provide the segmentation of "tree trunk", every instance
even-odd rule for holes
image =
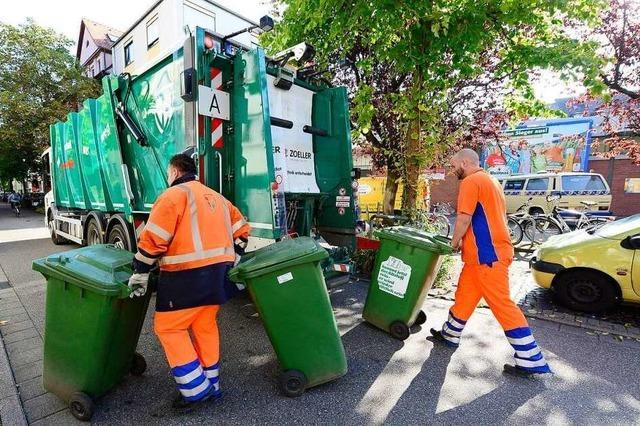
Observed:
[[[401,177],[399,171],[396,170],[388,166],[387,171],[387,176],[385,184],[384,196],[383,201],[383,213],[389,215],[394,214],[394,209],[396,197],[398,186],[398,181]]]
[[[416,209],[416,205],[418,188],[418,181],[421,173],[419,160],[420,150],[420,124],[419,120],[414,120],[410,125],[407,133],[406,150],[406,154],[405,158],[406,164],[404,183],[403,203],[402,205],[403,211],[410,212]]]

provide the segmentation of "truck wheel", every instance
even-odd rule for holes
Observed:
[[[587,312],[597,312],[610,309],[616,305],[619,301],[619,295],[618,288],[613,284],[608,276],[594,271],[579,270],[577,271],[567,271],[557,277],[554,286],[556,298],[563,305],[575,310]]]
[[[146,360],[141,354],[136,352],[133,357],[132,364],[130,369],[130,373],[135,376],[139,376],[143,375],[146,370],[147,366]]]
[[[296,397],[301,396],[304,392],[306,388],[308,381],[305,375],[301,371],[295,370],[287,370],[280,375],[279,380],[279,385],[281,390],[285,396],[292,397]]]
[[[89,421],[93,415],[94,409],[94,404],[92,400],[89,396],[82,392],[75,392],[71,397],[69,403],[69,407],[71,414],[79,420],[84,421]]]
[[[107,244],[112,244],[118,248],[129,251],[132,251],[133,247],[133,243],[130,238],[129,234],[122,224],[117,223],[112,226],[109,232],[107,240]]]
[[[54,224],[54,219],[50,216],[49,215],[48,223],[48,227],[52,243],[55,245],[60,245],[64,244],[65,240],[61,237],[56,234]]]
[[[391,336],[399,340],[406,340],[410,335],[410,330],[408,326],[404,322],[400,321],[394,321],[390,326],[389,333],[390,331]]]
[[[89,246],[99,244],[103,244],[103,236],[99,225],[94,218],[88,219],[86,238],[86,245]]]

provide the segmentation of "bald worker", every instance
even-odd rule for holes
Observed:
[[[479,165],[479,158],[475,150],[463,149],[452,158],[451,165],[461,183],[458,197],[457,216],[451,243],[453,248],[461,251],[464,265],[459,280],[454,303],[450,309],[448,318],[440,330],[430,329],[434,340],[457,349],[464,328],[479,302],[483,298],[502,327],[509,342],[515,351],[515,365],[504,364],[504,373],[528,377],[538,374],[551,373],[550,369],[532,334],[524,315],[510,297],[509,288],[509,270],[514,254],[506,219],[506,204],[504,194],[498,181],[485,172]]]

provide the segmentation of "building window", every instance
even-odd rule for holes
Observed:
[[[150,48],[159,42],[159,22],[157,14],[149,22],[148,20],[146,29],[147,37],[147,47]]]
[[[133,41],[130,41],[124,45],[124,56],[125,66],[129,65],[133,60]]]

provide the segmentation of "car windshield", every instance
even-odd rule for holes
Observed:
[[[623,234],[636,232],[640,232],[640,213],[632,216],[612,222],[608,223],[597,229],[596,234],[597,235],[604,238],[611,238]]]

